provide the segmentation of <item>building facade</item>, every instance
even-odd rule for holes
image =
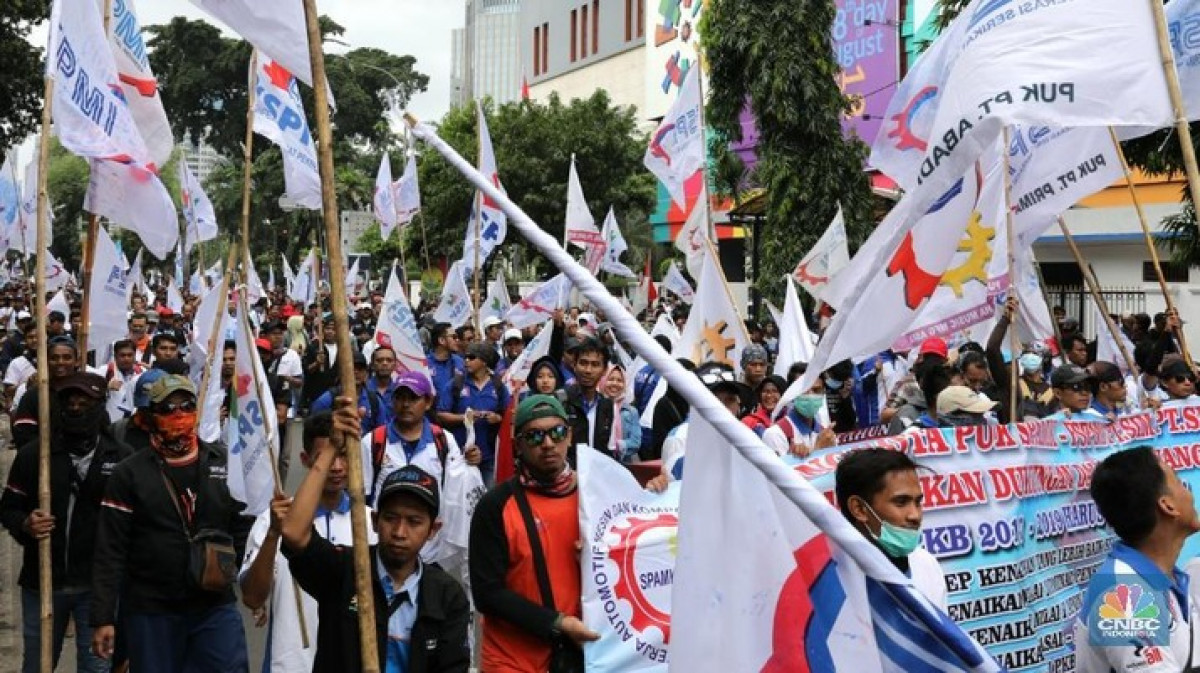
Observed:
[[[452,87],[451,104],[461,105],[477,99],[490,97],[497,103],[510,102],[519,99],[522,80],[521,44],[519,31],[523,0],[468,0],[465,4],[465,27],[452,31]]]
[[[186,140],[178,145],[182,158],[189,170],[202,186],[206,184],[207,180],[220,164],[224,162],[225,158],[218,154],[215,149],[204,143],[194,144]]]

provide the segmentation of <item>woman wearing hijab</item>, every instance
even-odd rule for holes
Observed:
[[[621,463],[628,463],[636,456],[641,444],[641,435],[640,418],[635,408],[629,404],[626,371],[622,365],[614,363],[609,368],[600,385],[601,392],[612,400],[614,408],[619,413],[614,413],[613,424],[608,449]]]
[[[742,418],[742,422],[761,438],[768,427],[773,425],[773,413],[787,387],[786,383],[783,378],[777,375],[769,375],[762,380],[755,389],[755,396],[757,404],[753,412]]]

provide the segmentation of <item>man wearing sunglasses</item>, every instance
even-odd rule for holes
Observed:
[[[1166,396],[1162,406],[1166,407],[1187,405],[1200,400],[1200,396],[1196,396],[1196,379],[1195,374],[1181,357],[1176,355],[1169,355],[1164,359],[1159,371],[1159,379]]]
[[[481,671],[547,671],[555,642],[573,650],[600,637],[581,622],[581,572],[578,558],[579,534],[577,478],[566,457],[573,438],[567,411],[554,396],[532,395],[520,403],[514,417],[514,448],[517,476],[494,487],[480,500],[471,523],[469,545],[471,587],[476,607],[484,616]]]
[[[1050,379],[1051,386],[1058,408],[1056,412],[1046,418],[1053,420],[1080,420],[1105,421],[1104,415],[1091,408],[1094,381],[1088,371],[1077,364],[1069,363],[1053,369]]]
[[[226,452],[221,445],[201,442],[197,434],[197,399],[194,384],[185,376],[167,374],[149,387],[149,450],[140,451],[118,465],[107,483],[99,517],[92,575],[91,624],[95,629],[92,641],[93,653],[104,658],[112,657],[118,599],[122,613],[120,622],[133,670],[172,673],[187,671],[219,673],[248,671],[245,634],[231,585],[216,591],[200,589],[190,575],[191,538],[200,530],[227,534],[237,559],[241,559],[253,519],[242,515],[244,505],[232,499],[227,486]]]

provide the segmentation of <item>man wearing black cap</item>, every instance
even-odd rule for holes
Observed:
[[[421,562],[420,549],[440,529],[438,480],[415,465],[407,465],[390,473],[380,488],[372,517],[379,543],[370,547],[377,643],[380,666],[385,671],[466,673],[470,664],[468,637],[470,606],[460,585],[437,565]],[[329,471],[336,458],[344,452],[343,436],[360,430],[349,399],[339,398],[334,442],[320,448],[284,520],[282,530],[283,551],[295,579],[318,603],[319,624],[313,672],[361,671],[354,564],[350,552],[313,533],[313,520]]]
[[[38,509],[39,447],[36,440],[20,448],[9,473],[7,485],[0,499],[0,521],[25,551],[20,578],[24,632],[24,672],[39,671],[40,627],[38,540],[51,537],[51,565],[53,573],[54,659],[57,664],[68,619],[73,616],[78,630],[76,635],[78,671],[107,671],[107,664],[90,653],[91,632],[89,616],[92,558],[101,499],[108,479],[118,463],[133,452],[108,434],[104,378],[95,374],[77,373],[55,382],[56,415],[52,420],[50,475],[52,503],[50,513]]]
[[[1091,409],[1111,421],[1120,415],[1136,411],[1137,399],[1130,400],[1126,378],[1117,365],[1098,359],[1087,367],[1092,385],[1092,396]]]
[[[1105,420],[1103,416],[1091,408],[1093,383],[1087,370],[1079,365],[1068,363],[1055,368],[1051,374],[1050,383],[1058,408],[1057,412],[1046,417],[1055,420],[1089,420],[1098,421]]]
[[[1195,374],[1182,357],[1173,354],[1164,358],[1160,367],[1158,378],[1165,395],[1162,406],[1167,407],[1189,404],[1200,400],[1196,393],[1196,378]]]

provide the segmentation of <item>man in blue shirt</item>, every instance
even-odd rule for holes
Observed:
[[[353,356],[356,395],[358,407],[362,413],[362,426],[370,431],[377,427],[384,426],[392,420],[389,405],[368,384],[368,369],[366,359],[361,353],[356,351]],[[335,398],[342,395],[342,386],[336,384],[315,400],[310,407],[310,414],[331,411]]]
[[[450,325],[446,323],[436,323],[432,329],[430,335],[430,348],[428,360],[433,388],[436,396],[435,407],[437,423],[449,427],[453,425],[453,412],[465,373],[465,365],[463,359],[458,355],[459,347],[458,339]]]

